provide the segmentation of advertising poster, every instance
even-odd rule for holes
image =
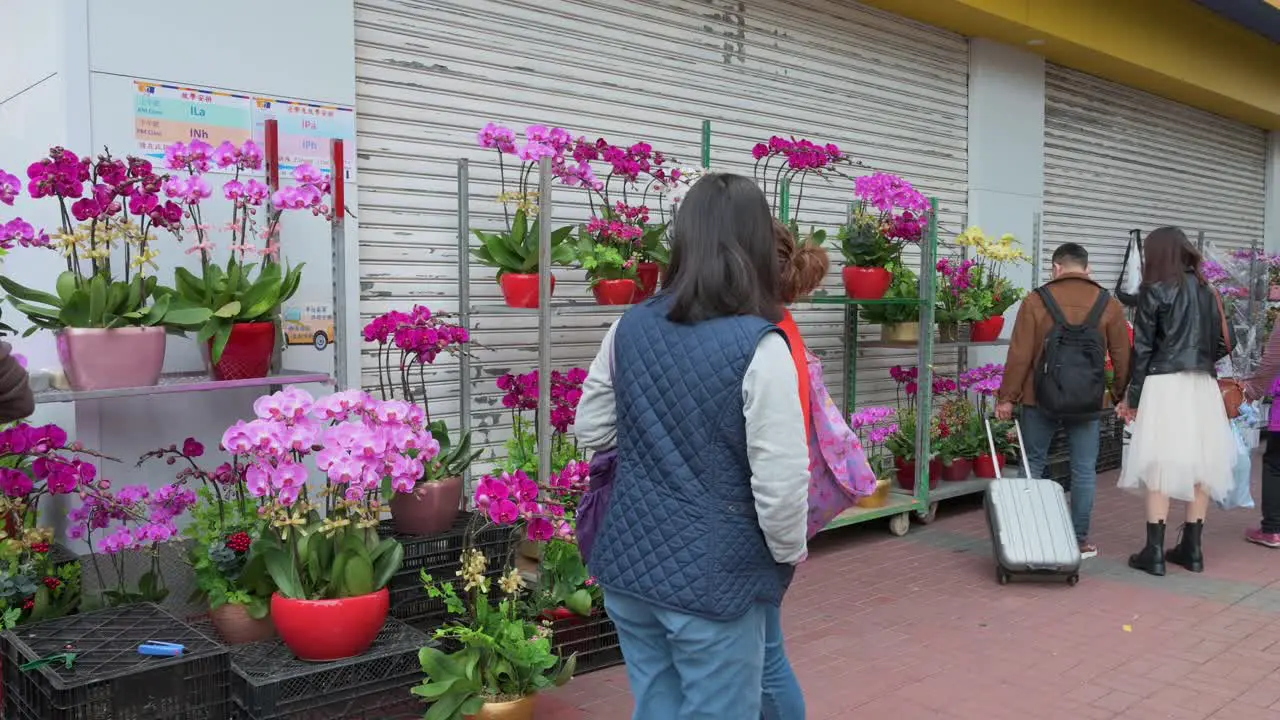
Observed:
[[[165,147],[177,142],[201,140],[215,146],[226,139],[238,145],[251,137],[253,126],[253,99],[248,95],[218,90],[194,88],[134,80],[134,134],[137,154],[155,162],[163,160]],[[220,172],[215,166],[211,172]]]
[[[273,118],[278,122],[280,166],[281,174],[290,172],[299,165],[308,163],[326,173],[330,171],[330,139],[343,139],[348,149],[344,161],[345,177],[350,179],[354,161],[355,122],[353,108],[277,98],[255,97],[253,101],[253,136],[258,143],[263,142],[265,120]]]

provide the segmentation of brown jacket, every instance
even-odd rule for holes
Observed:
[[[34,412],[35,405],[28,374],[12,354],[12,348],[8,343],[0,342],[0,423],[12,422],[26,418]]]
[[[1053,320],[1039,295],[1033,292],[1021,304],[1013,329],[1002,384],[997,396],[999,401],[1035,406],[1034,369],[1038,363],[1045,339],[1053,325]],[[1132,349],[1122,305],[1113,297],[1103,315],[1100,326],[1114,369],[1113,397],[1123,398],[1129,381]],[[1066,273],[1045,285],[1061,308],[1067,322],[1075,324],[1084,322],[1103,288],[1083,273]]]

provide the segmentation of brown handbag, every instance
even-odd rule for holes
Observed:
[[[1240,409],[1245,399],[1244,389],[1242,384],[1234,378],[1219,378],[1217,381],[1228,419],[1234,419],[1240,415]],[[1224,342],[1227,350],[1227,358],[1233,350],[1229,328],[1225,315],[1225,309],[1220,295],[1215,289],[1214,293],[1220,317]]]

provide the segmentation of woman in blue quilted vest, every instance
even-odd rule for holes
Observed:
[[[635,703],[634,720],[744,720],[760,717],[766,619],[780,603],[798,562],[805,558],[809,479],[809,459],[796,370],[786,339],[775,323],[782,319],[780,276],[771,215],[763,193],[749,178],[711,173],[695,183],[682,202],[671,232],[671,260],[660,294],[625,313],[607,333],[585,383],[575,427],[579,442],[591,450],[618,448],[618,466],[609,504],[591,553],[590,566],[605,591],[605,607],[617,626]]]

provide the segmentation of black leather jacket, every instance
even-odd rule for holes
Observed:
[[[1134,322],[1135,336],[1132,379],[1128,391],[1128,403],[1133,409],[1138,407],[1145,380],[1148,376],[1184,372],[1198,372],[1216,376],[1215,363],[1229,353],[1235,337],[1224,338],[1222,320],[1215,291],[1199,283],[1195,275],[1188,271],[1178,283],[1143,285],[1139,292]]]

